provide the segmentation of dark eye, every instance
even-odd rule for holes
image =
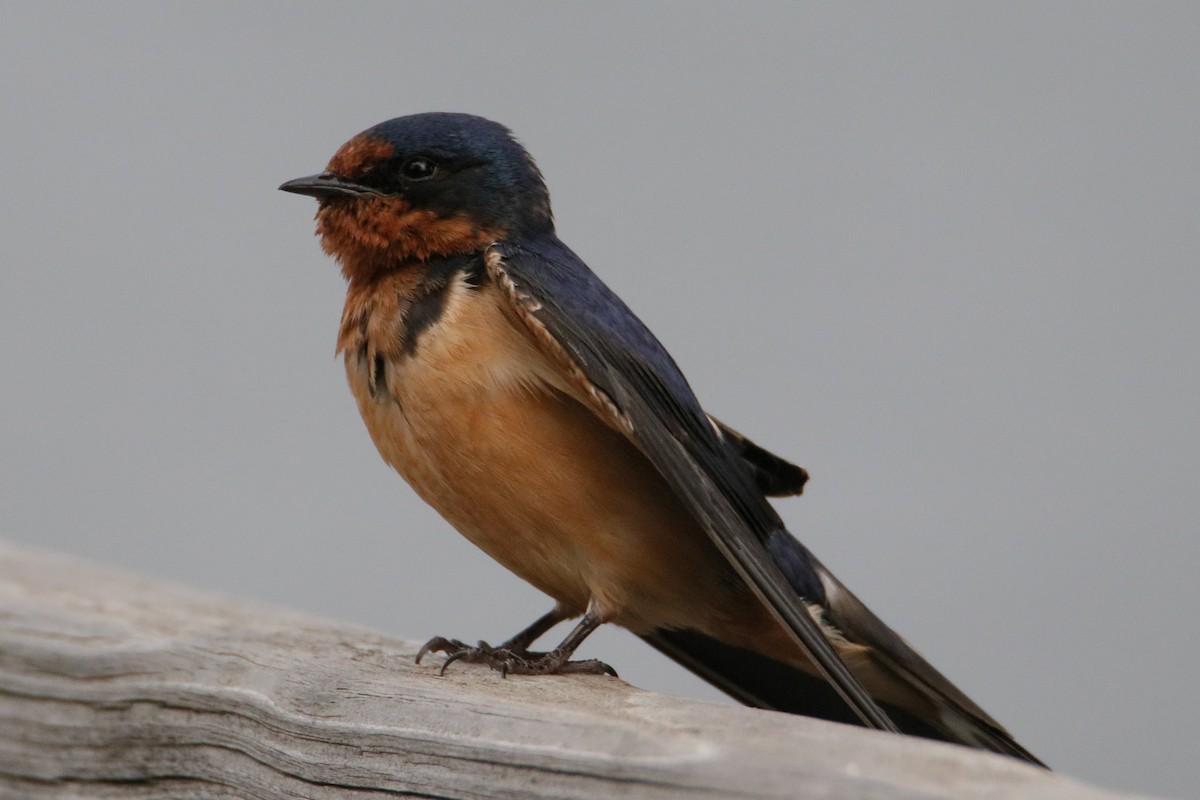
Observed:
[[[401,167],[400,171],[403,177],[411,181],[417,181],[426,180],[433,177],[437,173],[438,165],[432,159],[425,157],[415,157],[405,162]]]

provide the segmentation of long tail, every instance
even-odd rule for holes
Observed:
[[[852,724],[862,724],[834,690],[822,680],[784,663],[757,653],[724,644],[708,636],[693,631],[661,630],[641,638],[700,677],[746,705]],[[1001,753],[1041,767],[1047,766],[1021,746],[1002,728],[984,715],[982,719],[966,710],[954,714],[954,723],[946,724],[940,715],[932,717],[921,716],[883,701],[882,706],[903,733]]]

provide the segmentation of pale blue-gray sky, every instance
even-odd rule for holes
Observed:
[[[552,190],[561,236],[639,312],[676,356],[710,411],[813,472],[806,496],[779,504],[792,529],[869,604],[1033,750],[1062,771],[1106,785],[1181,797],[1200,795],[1196,629],[1200,451],[1200,5],[1004,4],[551,5],[545,4],[6,5],[0,39],[3,128],[0,240],[0,534],[189,583],[324,613],[410,637],[504,638],[548,607],[548,601],[461,540],[382,464],[362,427],[332,352],[342,281],[312,236],[313,202],[274,190],[283,180],[316,171],[349,135],[391,116],[429,110],[471,111],[509,124],[538,158]],[[708,697],[713,693],[626,634],[605,630],[585,646],[639,686]]]

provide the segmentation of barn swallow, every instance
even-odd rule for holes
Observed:
[[[642,322],[556,235],[548,191],[536,164],[507,128],[475,115],[430,113],[390,119],[354,137],[337,151],[323,173],[286,182],[279,189],[318,198],[317,230],[323,249],[337,260],[349,285],[337,343],[362,418],[383,459],[466,538],[556,601],[553,609],[499,647],[435,637],[420,650],[488,664],[504,673],[612,672],[603,662],[570,660],[579,644],[602,623],[617,623],[745,704],[954,742],[1041,763],[880,620],[788,532],[767,498],[800,494],[808,474],[705,413],[673,359]],[[528,648],[556,623],[578,617],[579,622],[555,649],[535,653]]]

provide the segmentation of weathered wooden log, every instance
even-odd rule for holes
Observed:
[[[914,798],[1099,800],[1112,795],[999,756],[792,716],[698,702],[641,691],[609,676],[509,677],[463,663],[439,678],[436,658],[420,667],[412,663],[416,645],[339,623],[194,591],[53,555],[0,543],[0,798],[375,798],[403,796],[477,798]]]

